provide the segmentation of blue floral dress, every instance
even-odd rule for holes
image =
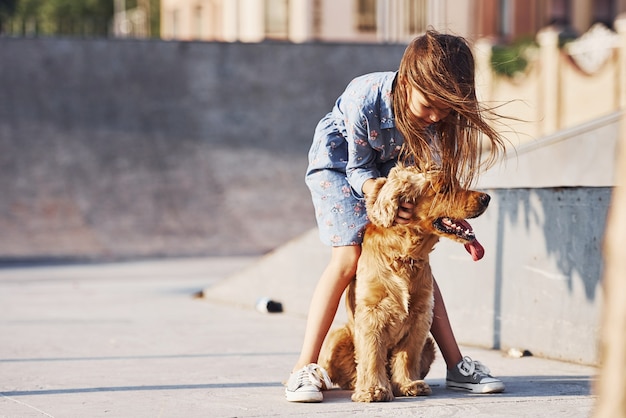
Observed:
[[[397,72],[379,72],[358,77],[351,81],[332,109],[317,125],[312,145],[309,152],[309,163],[306,175],[306,183],[311,192],[321,240],[327,245],[336,246],[361,245],[364,229],[368,221],[362,191],[362,184],[368,179],[386,176],[391,168],[396,164],[404,139],[395,126],[391,98],[392,88]]]

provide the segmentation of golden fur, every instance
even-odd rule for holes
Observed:
[[[441,173],[437,171],[421,172],[412,167],[396,166],[387,178],[377,178],[375,190],[366,199],[368,217],[371,223],[367,226],[358,265],[356,279],[348,286],[346,300],[349,321],[346,325],[331,332],[324,343],[319,362],[328,372],[333,382],[345,389],[355,389],[351,400],[365,402],[394,400],[394,396],[414,396],[431,394],[430,386],[423,381],[435,356],[435,348],[432,339],[428,337],[433,315],[433,282],[429,259],[429,254],[442,235],[465,244],[474,241],[473,232],[446,227],[441,218],[456,220],[476,217],[483,213],[489,203],[489,196],[480,192],[462,189],[458,185],[444,187]],[[394,224],[400,201],[410,202],[415,205],[412,220],[407,224]]]

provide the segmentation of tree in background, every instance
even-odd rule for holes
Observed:
[[[5,32],[4,27],[5,23],[15,12],[17,0],[0,0],[0,34],[3,34]]]
[[[0,33],[15,36],[57,36],[104,37],[111,36],[114,11],[114,0],[0,0]],[[149,0],[150,11],[149,22],[152,36],[159,36],[159,0]],[[125,0],[126,6],[129,10],[137,7],[137,0]]]

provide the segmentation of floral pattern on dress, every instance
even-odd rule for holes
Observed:
[[[321,119],[316,128],[313,142],[309,151],[309,164],[305,180],[311,191],[321,238],[324,243],[335,246],[348,245],[357,245],[361,243],[364,229],[368,221],[362,193],[362,184],[369,179],[387,175],[388,171],[396,162],[403,143],[403,138],[395,126],[391,100],[391,91],[396,72],[380,72],[358,77],[351,81],[337,101],[331,112]]]

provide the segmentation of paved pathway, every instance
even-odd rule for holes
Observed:
[[[228,286],[228,277],[243,271],[253,271],[254,257],[156,261],[98,265],[17,268],[0,268],[0,417],[269,417],[348,416],[371,417],[589,417],[595,399],[590,393],[596,368],[529,357],[513,359],[491,350],[463,347],[464,354],[480,359],[506,382],[507,392],[497,395],[471,395],[445,390],[444,385],[444,364],[440,358],[436,361],[427,380],[433,387],[433,396],[419,398],[406,398],[383,404],[357,404],[350,401],[348,392],[339,390],[326,392],[324,404],[294,404],[284,401],[282,384],[299,351],[305,323],[303,316],[295,313],[262,314],[247,306],[192,297],[198,292],[214,285]],[[242,286],[240,277],[232,286]]]

